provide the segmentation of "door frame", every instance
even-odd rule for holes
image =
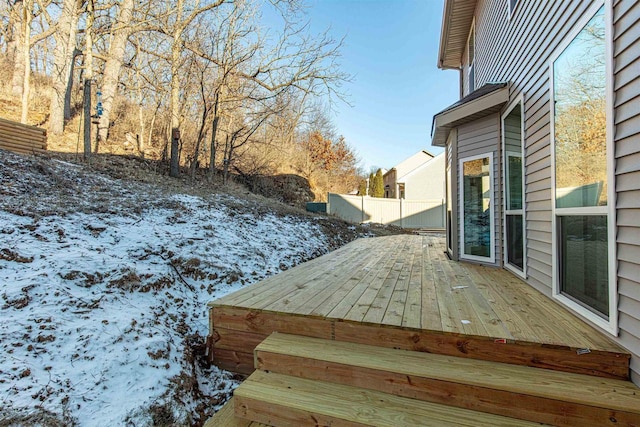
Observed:
[[[460,196],[459,205],[459,224],[460,234],[459,238],[460,250],[459,257],[462,259],[477,261],[493,264],[495,263],[495,203],[494,180],[494,165],[493,152],[487,152],[482,154],[461,158],[459,160],[459,192]],[[464,225],[465,221],[464,212],[464,163],[484,158],[489,158],[489,184],[490,200],[489,204],[490,230],[490,257],[466,254],[464,246]]]

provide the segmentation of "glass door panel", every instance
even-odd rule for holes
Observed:
[[[491,212],[492,208],[492,160],[490,156],[461,161],[462,177],[462,210],[461,236],[462,256],[467,258],[493,261],[493,216]]]

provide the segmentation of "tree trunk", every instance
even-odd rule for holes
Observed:
[[[152,146],[153,137],[153,133],[155,128],[155,123],[160,109],[162,105],[161,101],[158,101],[158,103],[155,110],[151,120],[149,128],[147,142]],[[163,153],[162,161],[166,160],[166,156],[164,152]]]
[[[180,96],[180,78],[179,73],[182,42],[182,34],[183,30],[182,26],[183,0],[177,0],[176,24],[176,28],[174,32],[171,52],[172,56],[171,67],[171,83],[170,106],[172,136],[171,141],[170,164],[170,177],[178,177],[180,173],[179,166],[179,142],[175,137],[180,125],[179,114],[180,108],[179,104]]]
[[[9,12],[6,37],[6,56],[8,63],[13,64],[15,60],[16,50],[16,34],[21,30],[17,22],[16,11],[14,7],[9,7]],[[15,2],[17,5],[18,1]]]
[[[70,113],[67,109],[65,99],[73,81],[71,77],[72,61],[74,60],[76,47],[76,39],[78,27],[80,0],[64,0],[59,21],[59,26],[55,36],[56,42],[56,46],[54,50],[54,59],[52,71],[52,88],[49,123],[49,132],[56,135],[62,134],[64,127],[64,122]]]
[[[93,40],[92,38],[94,17],[93,6],[93,0],[89,0],[87,7],[85,41],[86,43],[84,55],[84,59],[85,71],[83,105],[84,129],[84,156],[85,160],[89,160],[92,153],[92,119],[91,115],[92,99],[93,67]]]
[[[110,115],[117,91],[121,68],[124,60],[127,40],[131,30],[130,25],[134,2],[133,0],[123,0],[120,4],[120,8],[117,21],[113,24],[115,28],[112,35],[107,59],[105,63],[101,91],[103,112],[98,124],[98,143],[106,142],[108,136],[110,121]]]
[[[13,55],[12,96],[22,97],[24,87],[25,65],[29,50],[29,46],[25,44],[24,37],[25,33],[24,10],[27,7],[22,0],[16,0],[12,9],[13,30],[14,34]]]
[[[143,158],[145,157],[145,125],[144,119],[143,108],[142,92],[139,86],[137,91],[138,103],[138,118],[139,122],[138,141],[138,151]]]
[[[231,159],[233,148],[233,136],[231,139],[227,134],[223,159],[223,184],[227,184],[228,180],[229,167]]]
[[[201,118],[201,122],[199,128],[198,136],[197,138],[192,162],[190,166],[190,172],[191,178],[195,178],[195,172],[198,167],[200,148],[204,139],[206,135],[206,127],[208,112],[206,102],[203,95],[203,113]]]
[[[71,101],[74,78],[73,80],[74,75],[75,65],[77,56],[83,53],[79,50],[74,48],[74,52],[70,62],[68,76],[67,85],[65,90],[64,101],[64,120],[69,120],[71,117]]]
[[[24,31],[23,38],[24,45],[23,49],[26,56],[24,61],[23,80],[21,121],[23,124],[27,124],[28,118],[28,110],[30,86],[30,80],[31,68],[29,51],[30,53],[31,17],[32,16],[31,9],[31,5],[28,0],[23,6],[23,14],[22,18]]]
[[[209,174],[211,178],[215,172],[216,142],[216,137],[220,118],[218,114],[216,113],[212,123],[212,127],[210,149],[210,153]]]
[[[180,51],[179,46],[179,42],[175,41],[172,50],[172,76],[170,102],[171,126],[172,134],[170,148],[170,177],[179,177],[180,172],[179,167],[179,139],[175,136],[179,136],[179,127],[180,123],[179,116],[179,105],[180,79],[178,75]]]
[[[215,93],[214,98],[212,127],[210,147],[209,177],[212,178],[214,174],[215,170],[216,142],[217,132],[219,127],[220,117],[219,107],[220,103],[220,88]]]

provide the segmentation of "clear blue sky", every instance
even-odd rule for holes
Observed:
[[[309,0],[308,18],[315,33],[330,28],[330,32],[336,40],[346,35],[341,61],[344,71],[354,76],[352,83],[346,85],[352,107],[339,102],[333,117],[337,132],[345,137],[350,146],[358,153],[362,166],[368,171],[372,166],[390,168],[423,148],[438,154],[443,150],[431,147],[430,131],[433,115],[458,100],[458,72],[451,70],[441,70],[436,67],[443,4],[442,0]]]

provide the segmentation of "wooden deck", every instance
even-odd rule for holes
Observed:
[[[210,303],[210,321],[209,354],[213,362],[224,368],[248,374],[254,369],[253,349],[272,332],[278,332],[501,362],[622,379],[628,378],[630,355],[605,336],[578,319],[562,307],[505,270],[448,260],[445,254],[443,235],[400,235],[357,240],[329,254],[267,279]]]

